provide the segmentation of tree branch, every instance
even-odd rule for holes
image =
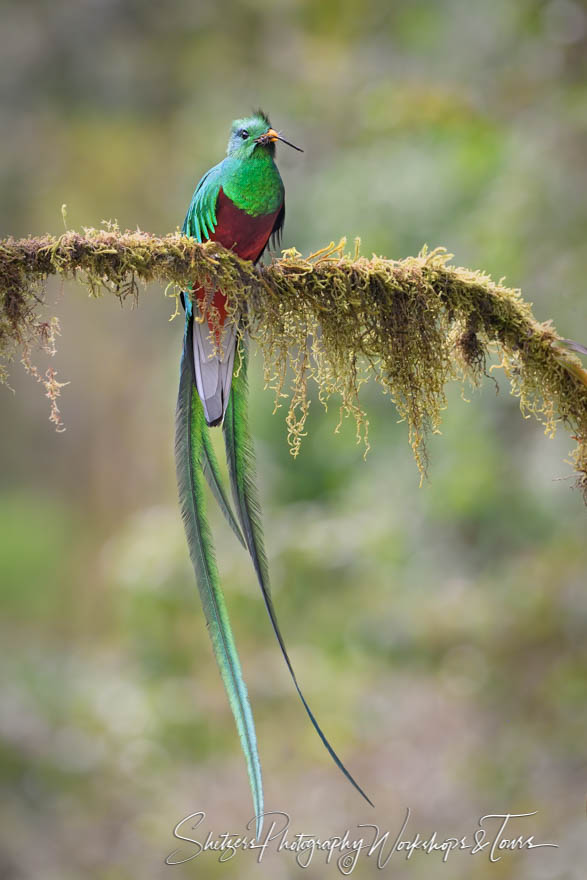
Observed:
[[[25,364],[32,370],[30,356],[34,346],[53,352],[57,322],[42,318],[45,279],[54,274],[83,282],[95,296],[107,291],[122,299],[139,296],[139,283],[164,282],[171,297],[197,283],[211,291],[220,286],[229,296],[230,309],[264,351],[266,380],[275,393],[276,405],[289,396],[287,422],[292,453],[296,455],[304,432],[308,407],[307,386],[309,378],[316,380],[323,404],[333,392],[341,395],[341,418],[351,414],[356,420],[358,438],[367,442],[368,421],[359,403],[359,387],[372,375],[390,395],[408,426],[410,441],[422,473],[426,467],[425,436],[439,428],[448,379],[478,381],[487,374],[486,357],[497,353],[524,414],[533,413],[541,419],[550,433],[561,419],[572,429],[578,444],[573,454],[579,484],[587,497],[587,375],[578,358],[549,323],[539,324],[518,291],[493,282],[487,275],[448,265],[450,256],[442,249],[397,261],[359,256],[357,241],[354,255],[344,254],[345,240],[304,258],[293,248],[266,268],[258,269],[213,242],[201,245],[179,233],[161,238],[140,232],[121,233],[114,224],[105,229],[36,238],[0,240],[0,379],[6,379],[6,364],[20,348]],[[52,371],[47,392],[54,402],[60,388]],[[284,393],[287,369],[292,367],[293,379],[289,394]]]

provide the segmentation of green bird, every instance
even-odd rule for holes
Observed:
[[[210,636],[245,755],[255,811],[257,837],[261,834],[264,808],[262,779],[253,717],[221,587],[205,508],[205,481],[210,488],[230,526],[250,554],[268,614],[290,674],[310,720],[335,763],[367,801],[371,802],[332,749],[302,694],[284,644],[272,602],[255,479],[254,453],[248,426],[247,399],[247,347],[234,320],[227,320],[226,296],[220,289],[208,293],[202,286],[182,295],[186,316],[176,420],[176,465],[181,509],[191,557]],[[226,158],[203,175],[193,195],[183,226],[183,233],[200,241],[213,240],[234,251],[239,257],[257,263],[272,237],[278,242],[285,218],[284,185],[274,160],[276,140],[301,151],[273,129],[266,114],[259,110],[249,117],[232,122]],[[236,512],[234,516],[222,479],[207,429],[222,424],[233,500]]]

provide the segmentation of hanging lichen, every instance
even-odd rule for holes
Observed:
[[[426,469],[426,435],[439,429],[447,380],[465,378],[477,384],[486,372],[486,355],[497,352],[523,412],[537,415],[550,433],[561,420],[573,431],[578,445],[572,457],[587,498],[587,375],[579,360],[549,324],[539,324],[519,292],[495,283],[486,275],[449,265],[450,256],[442,249],[397,261],[374,256],[369,259],[345,252],[345,241],[304,257],[292,248],[266,268],[256,268],[214,243],[200,244],[179,234],[160,238],[139,232],[121,234],[114,224],[103,230],[85,230],[85,236],[71,231],[59,236],[0,241],[0,379],[6,379],[6,364],[19,348],[30,369],[33,346],[52,351],[58,326],[41,318],[44,280],[51,274],[81,280],[95,297],[107,290],[122,299],[139,295],[139,282],[163,281],[172,297],[196,284],[228,292],[231,311],[263,351],[266,383],[274,390],[276,407],[289,400],[286,418],[292,452],[296,455],[303,437],[308,409],[308,381],[316,381],[323,404],[333,395],[340,395],[341,418],[348,414],[355,419],[358,438],[367,443],[368,422],[359,400],[360,386],[372,376],[391,397],[408,427],[409,437],[420,471]],[[42,378],[52,402],[52,419],[59,422],[56,400],[61,387],[51,370]]]

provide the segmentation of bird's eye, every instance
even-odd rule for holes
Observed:
[[[242,129],[240,132],[240,135],[243,140],[245,140],[249,137],[249,133],[246,129]]]

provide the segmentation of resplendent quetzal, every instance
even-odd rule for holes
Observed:
[[[205,480],[209,485],[231,527],[250,554],[275,634],[299,695],[318,734],[337,765],[367,801],[371,802],[343,765],[325,737],[300,690],[279,629],[271,597],[255,480],[254,458],[247,417],[247,356],[245,342],[239,335],[235,322],[226,318],[226,296],[218,289],[211,295],[199,286],[191,294],[182,294],[186,318],[176,422],[176,464],[181,508],[191,557],[211,639],[245,755],[257,822],[257,836],[262,832],[263,793],[254,722],[221,588],[205,508]],[[232,125],[226,158],[207,172],[198,183],[183,225],[183,233],[200,241],[215,240],[243,258],[257,263],[272,236],[278,241],[285,217],[283,182],[274,161],[276,140],[292,145],[272,129],[268,118],[261,110],[247,118],[236,120]],[[221,480],[218,464],[210,440],[208,428],[222,423],[236,519]]]

